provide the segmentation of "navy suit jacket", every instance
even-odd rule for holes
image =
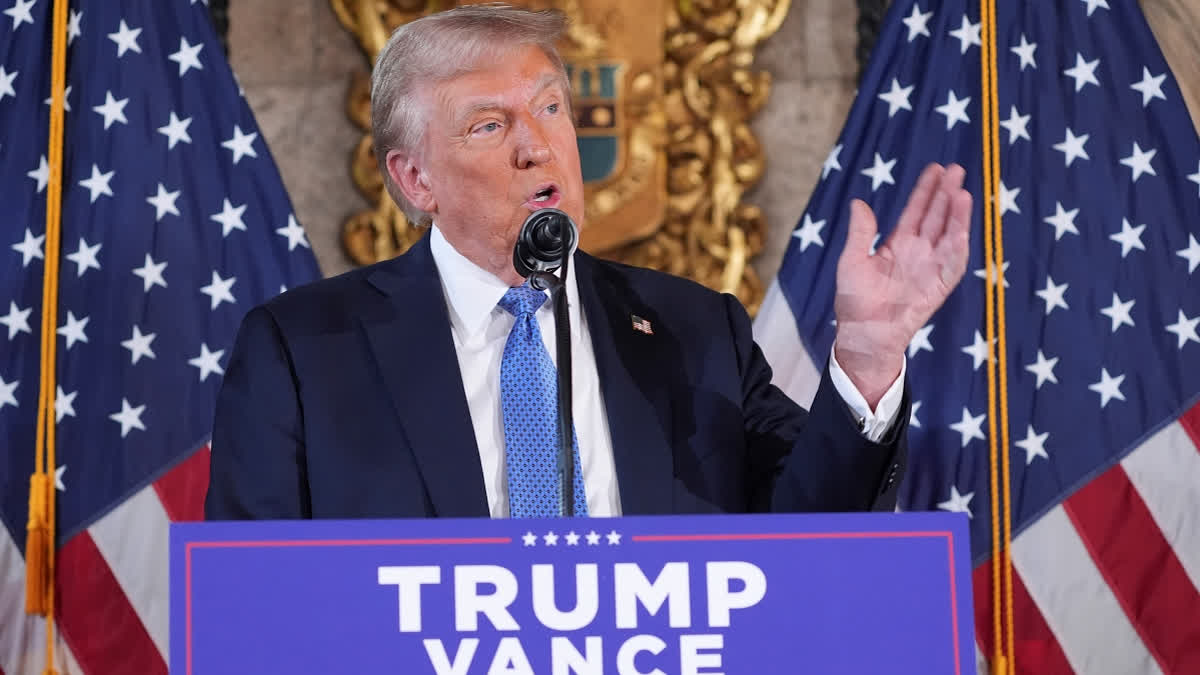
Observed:
[[[240,328],[217,401],[205,515],[211,520],[281,518],[485,517],[489,515],[480,461],[458,366],[444,295],[426,236],[403,256],[289,291],[248,313]],[[811,410],[806,412],[770,383],[771,371],[752,337],[750,318],[736,299],[675,276],[603,261],[578,251],[574,258],[580,302],[586,314],[611,433],[622,510],[625,515],[716,512],[892,510],[903,465],[909,407],[907,389],[898,421],[881,444],[867,441],[825,372]],[[632,314],[651,321],[653,334],[634,331]]]

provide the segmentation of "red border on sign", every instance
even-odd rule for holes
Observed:
[[[961,660],[957,606],[957,582],[954,562],[953,531],[915,531],[907,532],[881,531],[877,532],[838,532],[706,534],[636,535],[631,536],[633,542],[730,541],[837,539],[925,538],[945,538],[947,545],[955,675],[961,675]],[[186,669],[187,675],[192,675],[192,550],[196,548],[257,548],[353,546],[455,545],[512,544],[512,537],[482,537],[474,538],[378,539],[223,541],[188,542],[185,546],[185,563]]]
[[[953,545],[953,532],[949,531],[885,531],[883,532],[846,532],[764,533],[714,534],[650,535],[633,535],[632,540],[636,542],[726,541],[783,540],[836,539],[922,538],[946,538],[948,553],[954,660],[955,675],[961,675],[961,654],[959,646],[959,631],[957,609],[957,594]]]
[[[481,537],[474,538],[377,539],[281,540],[243,541],[194,541],[185,544],[185,598],[186,670],[187,675],[192,675],[192,550],[198,548],[274,548],[299,547],[379,546],[432,545],[457,545],[512,544],[512,537]]]

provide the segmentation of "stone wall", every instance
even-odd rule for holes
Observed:
[[[230,0],[230,58],[295,205],[297,215],[307,231],[324,274],[331,275],[351,268],[339,242],[342,221],[365,205],[348,177],[349,153],[360,135],[344,114],[345,98],[351,73],[368,67],[352,37],[339,26],[327,0]],[[765,281],[774,278],[791,229],[806,204],[823,161],[840,130],[853,99],[857,66],[855,59],[857,10],[852,0],[793,0],[791,12],[777,34],[762,47],[757,63],[772,74],[775,83],[768,104],[753,124],[768,149],[766,176],[746,198],[765,210],[770,226],[766,249],[754,263]],[[1145,12],[1188,99],[1194,120],[1200,120],[1200,0],[1141,0]]]

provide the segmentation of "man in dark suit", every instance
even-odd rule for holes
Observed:
[[[389,192],[414,222],[432,223],[429,233],[402,257],[287,292],[246,315],[218,399],[206,512],[209,519],[545,515],[558,490],[551,471],[557,442],[545,432],[553,413],[553,319],[542,292],[531,289],[511,264],[516,233],[531,212],[552,206],[584,225],[584,194],[565,71],[553,46],[565,27],[561,14],[492,7],[457,8],[407,25],[393,35],[375,67],[372,95],[374,139]],[[679,278],[574,254],[566,283],[572,321],[577,512],[594,516],[623,514],[892,509],[903,468],[909,404],[904,384],[905,346],[957,284],[965,270],[971,198],[962,188],[962,168],[927,167],[891,237],[870,255],[877,223],[865,203],[852,203],[848,241],[838,269],[837,338],[812,408],[806,412],[770,384],[771,371],[752,338],[749,317],[735,299]]]

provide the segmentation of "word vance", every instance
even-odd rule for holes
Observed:
[[[670,629],[730,628],[732,611],[754,607],[766,596],[767,578],[760,567],[744,561],[711,561],[704,564],[704,611],[693,612],[690,565],[686,562],[668,562],[652,581],[636,563],[615,563],[604,577],[606,600],[611,598],[612,606],[601,613],[601,575],[597,563],[574,564],[574,606],[563,610],[556,601],[555,564],[537,564],[530,566],[527,603],[532,605],[532,617],[521,615],[524,620],[536,622],[534,633],[589,631],[593,635],[555,636],[537,647],[539,661],[548,656],[552,675],[597,675],[615,670],[619,675],[665,675],[668,671],[694,675],[721,675],[723,639],[722,633],[679,634],[674,650],[659,635],[615,633],[637,629],[645,616],[657,616],[664,609]],[[480,632],[483,617],[487,636],[523,629],[512,611],[523,588],[515,573],[498,565],[455,565],[447,584],[453,592],[453,627],[426,625],[421,613],[423,587],[442,591],[443,570],[441,566],[378,566],[378,584],[398,587],[398,631],[403,634],[443,635],[450,631],[469,634]],[[457,636],[452,640],[425,636],[423,646],[436,675],[466,675],[478,659],[480,664],[489,663],[487,674],[534,674],[525,639],[515,636],[491,637]]]

